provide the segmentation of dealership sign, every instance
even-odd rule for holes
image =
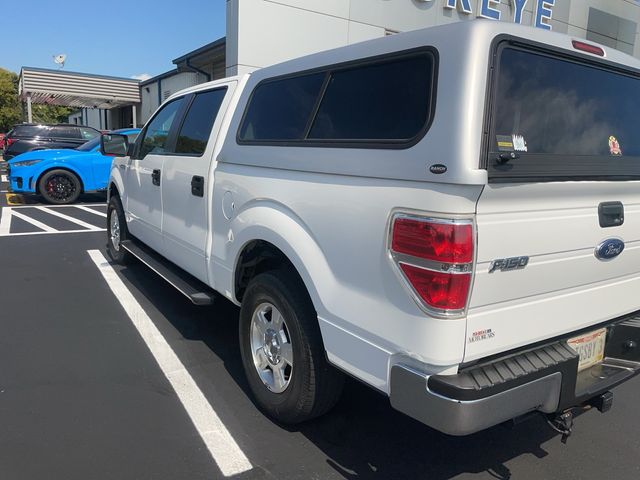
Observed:
[[[552,18],[552,10],[556,0],[510,0],[511,7],[513,14],[513,21],[522,25],[525,8],[529,3],[533,5],[533,17],[532,24],[536,27],[551,30],[552,28],[550,22]],[[474,13],[472,7],[471,3],[477,3],[476,16],[496,20],[501,20],[502,13],[499,9],[500,0],[444,0],[444,9],[458,10],[461,13],[470,15]],[[419,0],[423,2],[431,2],[434,0]]]

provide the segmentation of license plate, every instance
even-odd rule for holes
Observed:
[[[579,361],[578,370],[579,372],[588,368],[602,361],[604,357],[606,334],[606,329],[601,329],[568,340],[568,344],[579,354]]]

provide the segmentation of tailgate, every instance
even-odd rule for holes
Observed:
[[[604,62],[599,58],[568,52],[547,51],[539,45],[530,46],[523,42],[506,41],[498,45],[492,80],[493,86],[487,130],[486,164],[489,181],[477,204],[477,259],[475,279],[469,305],[465,362],[592,326],[640,309],[640,136],[635,125],[640,105],[640,74],[629,67]]]
[[[590,326],[640,309],[640,182],[564,182],[549,184],[524,184],[509,186],[487,186],[478,202],[477,219],[478,245],[476,273],[468,317],[468,331],[465,361],[508,350]],[[624,223],[620,226],[600,228],[599,205],[604,202],[621,202],[624,209]],[[596,248],[608,239],[621,239],[625,246],[620,254],[609,259],[597,257]],[[496,268],[490,273],[492,261],[527,256],[529,262],[512,263],[512,267]]]

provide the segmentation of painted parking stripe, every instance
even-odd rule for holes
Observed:
[[[41,222],[21,213],[17,211],[13,210],[12,212],[12,216],[19,219],[23,220],[40,229],[48,233],[59,233],[59,230],[53,228]]]
[[[57,209],[72,208],[77,208],[80,206],[76,204],[67,204],[65,205],[49,205],[45,208]],[[102,203],[95,203],[91,204],[82,204],[82,206],[89,207],[101,207],[106,209],[106,204]],[[22,205],[24,206],[15,207],[13,208],[32,208],[35,206],[33,205]]]
[[[4,182],[8,182],[8,179],[6,174],[2,174],[1,176],[0,174],[0,181]]]
[[[252,465],[224,425],[191,376],[163,336],[99,250],[89,250],[88,254],[96,265],[110,288],[133,323],[182,403],[190,418],[219,468],[225,476],[232,476],[252,469]]]
[[[40,211],[43,211],[49,214],[65,220],[72,223],[93,231],[98,231],[102,229],[100,228],[88,223],[70,216],[62,213],[51,208],[43,207],[39,206],[34,208]]]
[[[103,232],[107,229],[102,229],[94,231],[83,229],[79,229],[77,230],[64,230],[52,232],[43,231],[27,232],[18,232],[6,234],[0,234],[0,237],[11,236],[11,237],[16,236],[25,236],[40,235],[65,234],[88,233],[94,233],[99,231]]]
[[[88,207],[83,205],[76,205],[76,208],[89,212],[96,215],[101,216],[106,218],[107,216],[107,214]]]
[[[11,222],[12,214],[12,207],[3,207],[0,212],[0,236],[4,236],[9,235],[10,231]]]

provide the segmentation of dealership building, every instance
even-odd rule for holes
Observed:
[[[247,72],[307,54],[407,31],[459,21],[503,21],[551,30],[602,44],[640,58],[640,45],[638,27],[640,20],[640,0],[272,0],[226,0],[227,35],[172,60],[175,68],[139,84],[139,100],[128,105],[118,104],[118,121],[108,122],[117,116],[93,111],[110,107],[103,102],[79,104],[77,99],[73,105],[81,107],[80,111],[71,117],[71,121],[101,128],[118,128],[134,121],[139,125],[147,121],[160,103],[178,90],[204,82]],[[55,99],[44,92],[21,91],[23,97]],[[66,98],[57,91],[56,97]],[[128,108],[134,114],[126,114]]]

